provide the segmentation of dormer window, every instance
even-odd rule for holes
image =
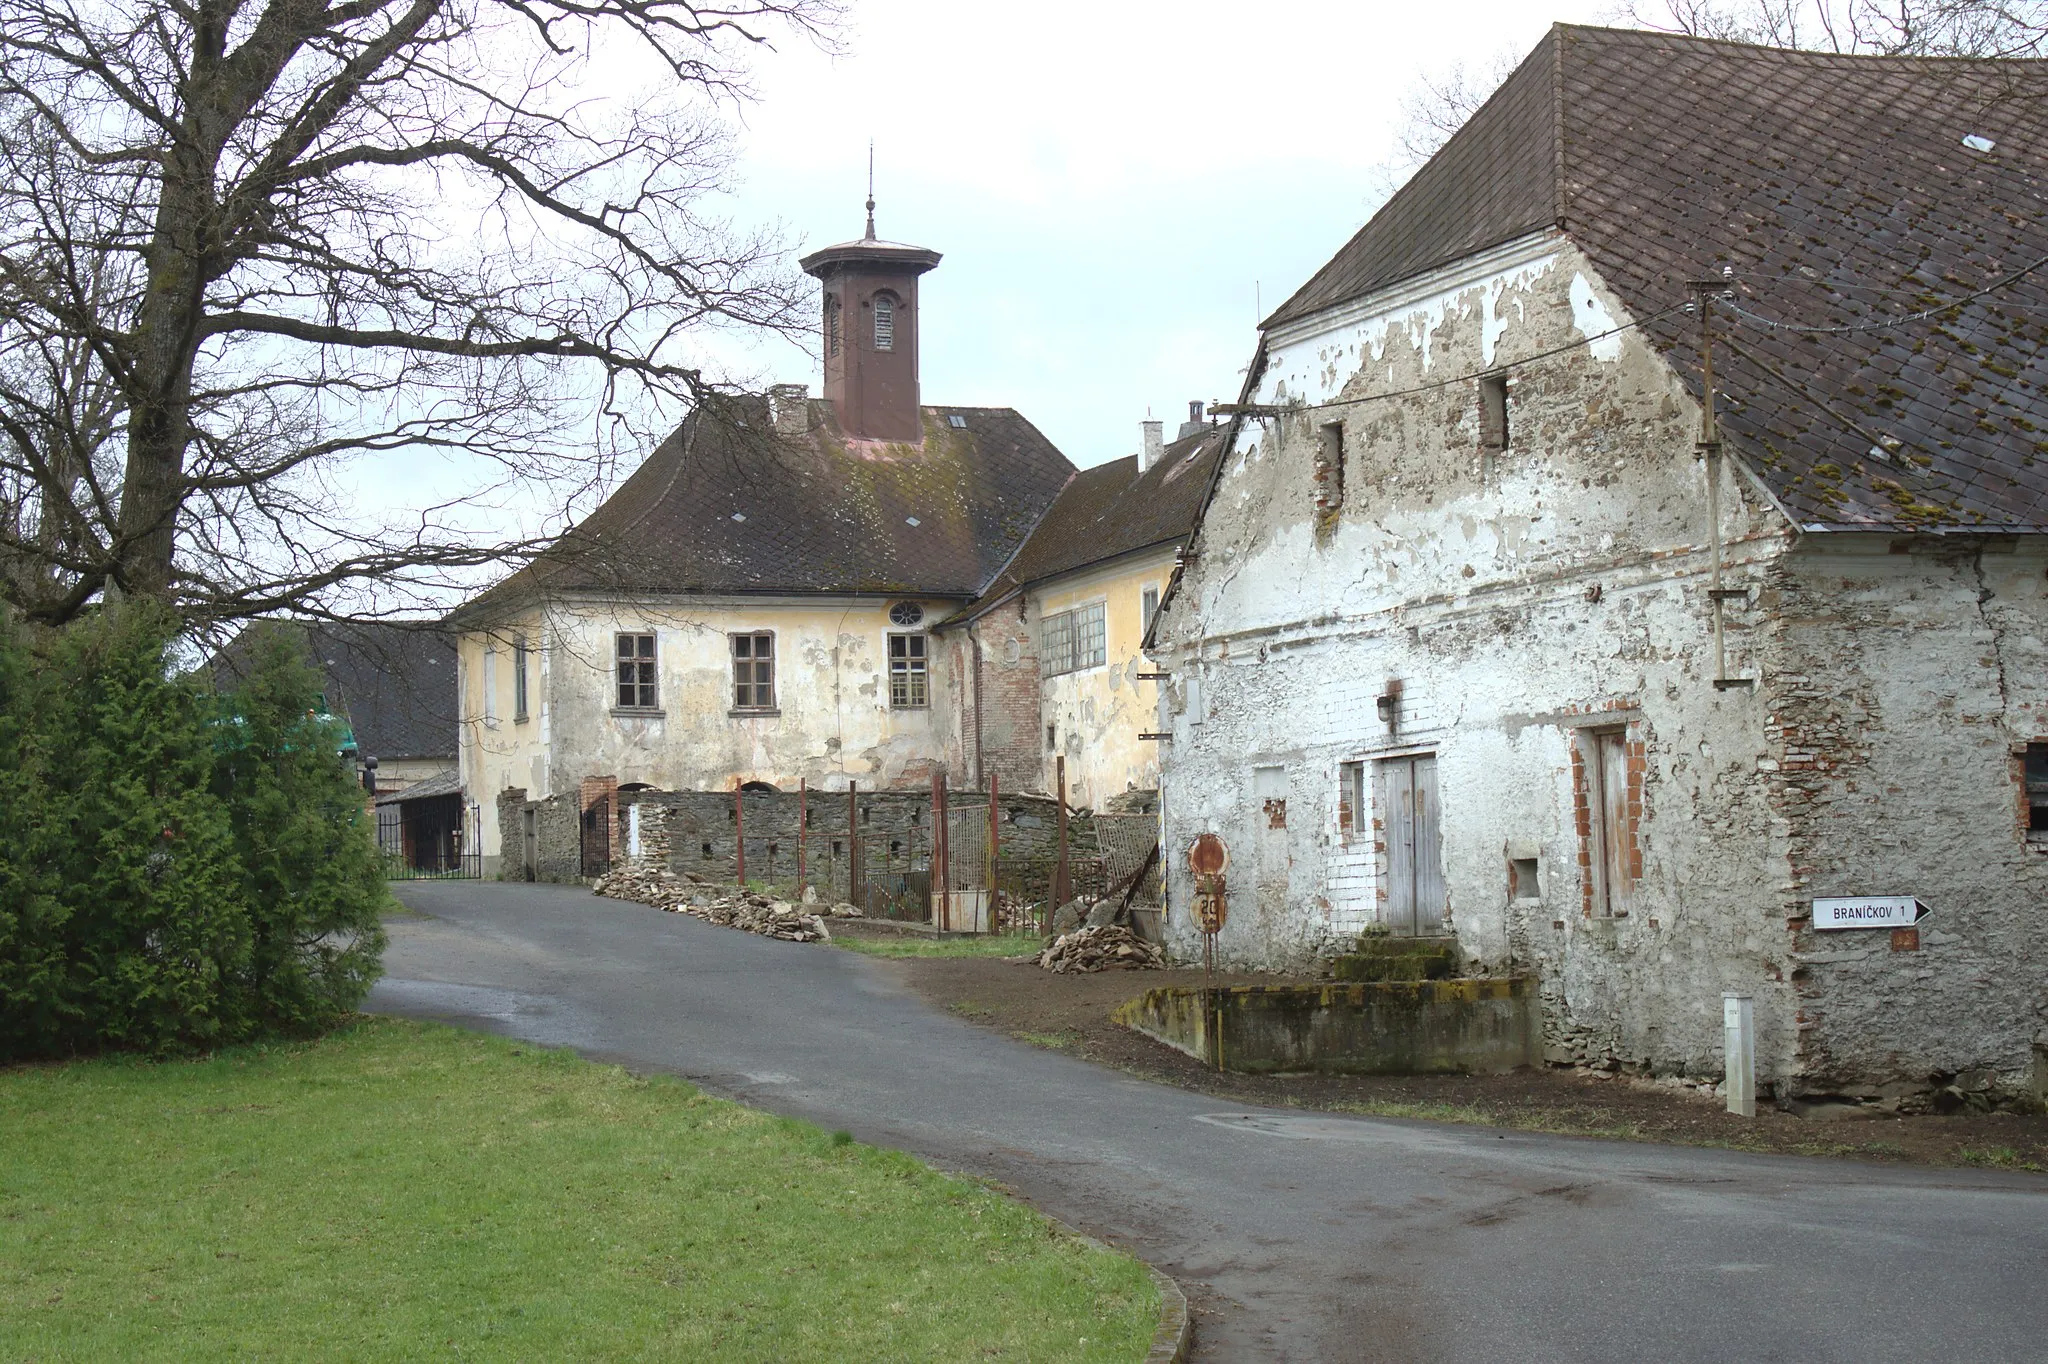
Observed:
[[[824,316],[826,346],[828,355],[835,356],[839,354],[841,332],[840,303],[836,296],[827,293],[824,300]]]
[[[880,351],[892,350],[894,339],[894,301],[887,295],[878,295],[873,303],[874,326],[874,348]]]

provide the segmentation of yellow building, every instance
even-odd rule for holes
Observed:
[[[1157,782],[1154,685],[1143,680],[1142,633],[1213,467],[1212,428],[1196,422],[1169,448],[1149,422],[1146,455],[1081,472],[1013,409],[921,406],[917,386],[918,278],[938,262],[937,252],[875,240],[870,236],[812,254],[802,263],[823,285],[824,398],[792,384],[761,398],[706,400],[589,519],[528,566],[459,609],[460,770],[465,793],[479,808],[485,874],[501,871],[500,793],[521,789],[530,800],[578,791],[587,811],[612,782],[674,790],[728,789],[736,783],[831,790],[923,787],[940,768],[954,784],[1049,791],[1057,755],[1068,758],[1070,799],[1081,806]]]

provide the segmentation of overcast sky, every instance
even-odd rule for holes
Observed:
[[[1429,4],[1116,0],[1090,5],[986,5],[947,0],[852,0],[842,57],[787,43],[757,67],[760,101],[746,110],[736,217],[780,221],[805,249],[861,235],[868,138],[875,139],[879,235],[940,250],[946,259],[922,284],[924,401],[1017,407],[1080,466],[1132,454],[1146,410],[1176,423],[1189,399],[1233,398],[1254,344],[1258,306],[1270,311],[1343,244],[1381,201],[1400,97],[1419,71],[1531,48],[1553,20],[1595,21],[1605,5],[1558,0],[1544,9],[1500,0],[1442,0]],[[758,349],[750,364],[772,381],[821,383],[815,362],[783,343]]]

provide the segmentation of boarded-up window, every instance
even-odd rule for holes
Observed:
[[[1314,464],[1314,505],[1319,516],[1332,516],[1341,508],[1344,497],[1344,428],[1341,422],[1325,423],[1319,430],[1319,441]]]
[[[2028,744],[2024,759],[2024,772],[2029,834],[2038,838],[2048,838],[2048,741]]]
[[[891,707],[897,709],[926,707],[929,703],[928,684],[928,635],[920,634],[892,634],[888,636]]]
[[[616,704],[621,709],[655,709],[658,704],[656,647],[654,634],[649,633],[621,633],[616,636]]]
[[[828,293],[824,300],[825,329],[827,354],[834,357],[839,354],[841,337],[841,306],[837,296]]]
[[[1340,765],[1338,820],[1340,831],[1348,836],[1364,832],[1369,824],[1365,775],[1367,765],[1363,762],[1351,762]]]
[[[769,631],[731,635],[734,672],[734,708],[740,710],[767,710],[775,707],[774,676],[774,636]]]
[[[1618,917],[1628,914],[1640,868],[1637,834],[1641,802],[1640,757],[1631,758],[1639,747],[1630,744],[1626,730],[1617,728],[1583,731],[1576,756],[1580,777],[1578,821],[1586,852],[1587,911],[1595,917]]]

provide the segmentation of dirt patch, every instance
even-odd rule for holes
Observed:
[[[891,964],[910,987],[933,1004],[1014,1037],[1129,1072],[1237,1102],[1507,1126],[1542,1131],[1790,1154],[1825,1155],[1943,1165],[2048,1171],[2048,1116],[2004,1114],[1898,1117],[1860,1113],[1821,1121],[1772,1110],[1746,1120],[1724,1112],[1717,1100],[1623,1076],[1597,1077],[1571,1070],[1524,1071],[1494,1076],[1257,1076],[1222,1073],[1109,1020],[1114,1007],[1152,987],[1202,984],[1199,970],[1118,971],[1066,976],[992,959],[910,959]],[[1218,975],[1218,984],[1292,984],[1274,975]]]

